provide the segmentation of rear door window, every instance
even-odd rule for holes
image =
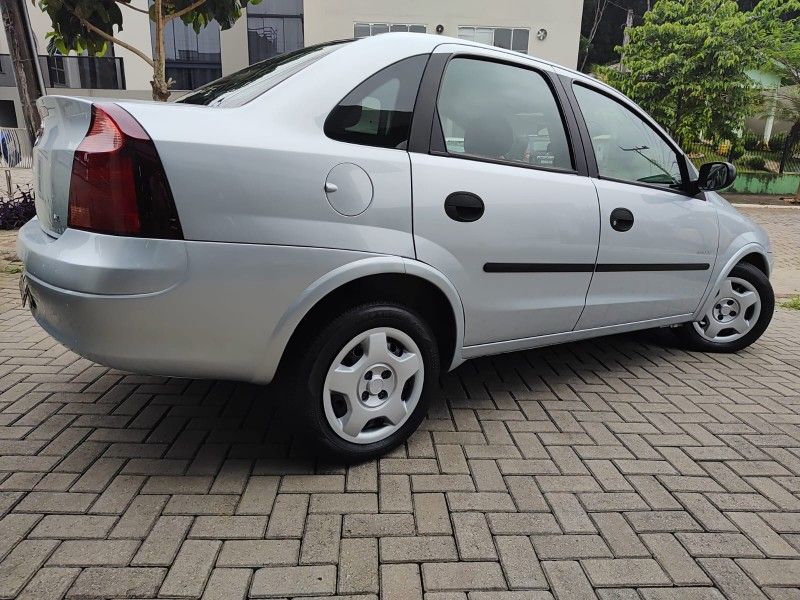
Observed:
[[[325,125],[325,132],[328,137],[344,142],[388,148],[406,148],[409,138],[413,113],[420,82],[429,56],[425,54],[412,57],[402,60],[378,72],[359,85],[338,104],[327,118]]]
[[[564,122],[552,90],[543,76],[536,71],[506,64],[468,58],[456,58],[449,63],[443,78],[437,105],[445,151],[450,154],[550,169],[573,170],[573,162]]]

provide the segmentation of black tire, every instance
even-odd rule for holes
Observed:
[[[323,456],[350,462],[361,462],[381,455],[402,443],[415,431],[426,415],[430,400],[439,385],[440,362],[438,346],[430,327],[418,314],[400,305],[384,302],[366,304],[351,308],[336,318],[325,327],[307,338],[302,345],[303,351],[295,350],[291,365],[287,365],[288,371],[286,381],[292,402],[296,404],[299,429],[309,434],[309,438],[317,444]],[[404,423],[388,437],[374,443],[359,444],[343,439],[333,430],[326,417],[323,402],[323,388],[329,367],[344,346],[359,334],[377,327],[393,327],[411,337],[420,350],[424,371],[422,393],[413,411]]]
[[[688,349],[705,352],[726,353],[737,352],[749,346],[759,339],[770,323],[774,312],[775,299],[773,290],[768,278],[760,269],[748,263],[740,263],[732,269],[730,276],[739,278],[751,283],[760,296],[761,304],[761,312],[753,328],[744,336],[736,340],[728,342],[715,342],[707,339],[699,334],[696,330],[693,323],[687,323],[674,330],[682,344]]]

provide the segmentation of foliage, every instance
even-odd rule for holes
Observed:
[[[766,171],[766,161],[764,157],[759,155],[748,155],[743,158],[740,162],[741,166],[746,170],[761,171]]]
[[[744,156],[745,152],[744,144],[740,140],[736,140],[732,145],[728,153],[727,160],[733,162],[737,161]]]
[[[623,56],[622,68],[606,68],[599,70],[602,77],[638,102],[683,142],[697,139],[701,134],[714,139],[735,139],[744,119],[759,99],[747,71],[757,69],[764,64],[767,54],[776,45],[776,33],[785,25],[781,18],[791,6],[800,6],[799,0],[762,0],[752,12],[742,12],[734,0],[659,0],[645,16],[644,24],[631,29],[629,46],[616,48]]]
[[[578,65],[585,65],[581,70],[592,71],[592,65],[603,65],[617,61],[619,57],[615,50],[622,42],[628,8],[634,11],[634,25],[641,25],[645,14],[655,4],[657,0],[614,0],[603,13],[596,27],[595,24],[597,12],[595,8],[605,0],[584,0],[581,33],[588,40],[594,27],[595,33],[590,44],[582,46]],[[758,4],[760,0],[737,0],[740,9],[744,11],[750,11]]]
[[[734,139],[748,113],[759,99],[747,71],[762,68],[786,29],[796,28],[797,19],[786,18],[793,9],[800,8],[799,0],[764,0],[751,12],[742,12],[733,0],[659,0],[645,16],[644,24],[630,31],[630,44],[625,48],[616,48],[621,54],[624,50],[623,68],[600,69],[600,75],[638,101],[683,142],[695,140],[702,135],[715,139]]]
[[[110,42],[132,52],[153,67],[154,77],[152,83],[154,99],[163,100],[168,99],[171,82],[165,79],[165,55],[163,37],[164,26],[172,20],[180,19],[198,32],[214,19],[223,30],[230,28],[240,16],[248,3],[257,4],[261,0],[154,0],[147,11],[131,5],[131,0],[33,0],[48,16],[52,25],[52,31],[48,33],[52,46],[62,54],[87,51],[91,55],[104,55]],[[151,21],[155,22],[156,40],[153,48],[137,48],[117,37],[123,26],[123,11],[132,11],[148,14]]]
[[[781,302],[781,306],[789,309],[800,310],[800,296],[795,296],[782,303]]]
[[[768,50],[766,67],[781,76],[784,85],[800,85],[800,7],[796,1],[778,2],[777,6],[771,7],[771,24],[770,33],[773,39],[773,44]]]
[[[779,92],[774,105],[774,113],[776,118],[793,123],[783,144],[779,147],[783,149],[780,165],[780,172],[783,173],[800,139],[800,80],[800,7],[792,6],[793,11],[787,14],[785,8],[779,9],[784,11],[784,25],[775,29],[774,33],[775,43],[769,55],[771,69],[781,76],[782,83],[792,87],[784,88]],[[800,186],[796,196],[800,200]]]
[[[0,197],[0,230],[19,228],[32,218],[36,214],[34,196],[30,186],[23,189],[18,186],[17,191],[11,198],[6,198]]]
[[[778,133],[771,136],[769,144],[770,150],[782,149],[784,146],[787,139],[787,133]]]
[[[761,149],[763,144],[762,140],[758,136],[751,132],[746,132],[742,137],[742,142],[746,151],[753,151]]]

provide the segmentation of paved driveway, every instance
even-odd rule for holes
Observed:
[[[49,598],[186,597],[221,598],[311,595],[376,596],[391,600],[437,599],[510,600],[561,598],[669,599],[742,598],[798,599],[800,582],[800,312],[780,309],[761,344],[736,356],[691,354],[659,345],[660,333],[618,337],[470,362],[449,377],[425,424],[408,444],[380,461],[349,467],[313,459],[304,441],[292,437],[276,398],[264,389],[248,385],[126,375],[82,360],[52,341],[19,306],[16,276],[0,276],[0,598]]]
[[[739,210],[766,228],[771,240],[775,256],[775,264],[771,279],[776,294],[783,297],[800,295],[800,207],[786,207],[782,208],[768,207],[738,206]]]

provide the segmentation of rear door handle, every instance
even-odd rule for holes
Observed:
[[[446,214],[452,219],[459,222],[475,222],[483,216],[485,209],[484,203],[480,197],[470,192],[465,192],[454,192],[447,197],[444,204]]]
[[[629,209],[623,208],[616,208],[611,212],[610,221],[612,228],[617,231],[624,232],[628,231],[634,226],[634,215]]]

